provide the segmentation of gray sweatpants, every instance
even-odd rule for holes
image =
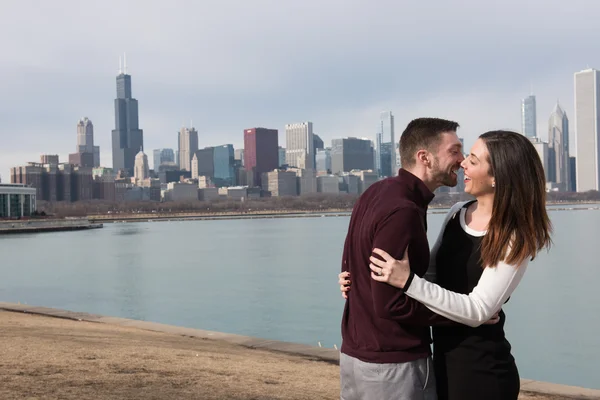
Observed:
[[[340,360],[341,400],[437,400],[436,387],[431,357],[404,363],[384,364],[367,363],[341,353]]]

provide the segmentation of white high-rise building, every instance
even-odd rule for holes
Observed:
[[[181,170],[191,171],[191,161],[194,155],[198,149],[198,133],[193,127],[189,128],[182,127],[179,133],[179,166]]]
[[[315,169],[314,160],[315,160],[313,126],[312,122],[304,122],[302,123],[288,124],[285,126],[286,136],[286,162],[290,167],[294,167],[302,169]]]
[[[549,181],[556,184],[556,187],[561,191],[570,191],[570,180],[569,140],[569,122],[566,114],[557,102],[557,103],[550,117],[548,125],[548,136],[549,158],[548,166],[549,170]]]
[[[536,99],[534,95],[531,95],[522,100],[521,110],[522,128],[522,134],[529,138],[533,138],[537,137],[537,129],[536,106]]]
[[[190,170],[191,172],[191,178],[193,179],[197,179],[199,178],[198,169],[198,158],[196,153],[194,153],[193,157],[192,157]]]
[[[600,145],[600,108],[599,104],[600,88],[600,80],[599,71],[594,69],[588,69],[574,74],[575,98],[576,149],[576,184],[578,192],[582,192],[600,189],[600,165],[599,161]]]
[[[380,122],[376,140],[376,148],[375,167],[381,177],[396,176],[399,165],[399,156],[397,159],[397,154],[398,150],[395,136],[394,121],[394,117],[391,111],[387,111],[380,114]]]
[[[134,172],[134,176],[136,183],[149,178],[149,167],[147,155],[141,150],[135,157]]]
[[[539,156],[542,163],[545,174],[545,181],[549,183],[549,156],[548,143],[543,141],[536,137],[530,138],[530,140],[534,146],[537,151]]]

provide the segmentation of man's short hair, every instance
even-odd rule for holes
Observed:
[[[456,122],[438,118],[419,118],[411,121],[402,134],[399,143],[399,147],[400,159],[402,167],[410,167],[414,166],[416,162],[415,155],[420,149],[426,149],[430,151],[439,143],[440,135],[445,132],[455,132],[460,125]]]

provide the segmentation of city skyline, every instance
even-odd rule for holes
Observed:
[[[193,118],[204,141],[199,147],[229,143],[240,149],[244,139],[238,133],[248,126],[267,126],[279,130],[279,143],[284,143],[284,125],[293,121],[312,120],[325,143],[346,136],[375,138],[374,125],[381,110],[393,110],[397,137],[410,119],[422,116],[439,116],[459,121],[468,148],[484,130],[503,128],[520,131],[519,101],[535,87],[538,116],[547,116],[558,98],[568,115],[574,116],[573,73],[589,66],[600,66],[600,54],[590,52],[598,32],[592,17],[600,8],[600,4],[588,3],[584,14],[546,12],[547,3],[537,2],[515,14],[512,10],[517,1],[483,5],[472,0],[449,7],[442,3],[404,6],[392,3],[385,7],[355,4],[340,15],[336,0],[314,11],[317,2],[305,1],[301,6],[264,1],[249,10],[218,4],[204,7],[187,3],[164,11],[159,2],[132,3],[116,16],[109,1],[106,8],[86,4],[45,9],[35,8],[25,2],[12,4],[4,10],[0,38],[9,55],[0,61],[4,79],[0,84],[0,142],[0,173],[6,182],[10,166],[38,159],[40,154],[50,152],[66,160],[73,147],[73,124],[82,114],[94,121],[95,144],[101,147],[101,165],[111,166],[111,133],[114,123],[112,100],[118,55],[126,50],[137,97],[142,102],[139,119],[144,131],[144,147],[149,156],[150,149],[178,147],[172,134],[181,126],[181,121]],[[201,23],[181,29],[163,21],[177,21],[182,11],[200,16]],[[280,56],[280,47],[294,41],[298,51],[306,55],[295,60]],[[249,17],[264,22],[250,34],[238,23]],[[26,33],[33,27],[49,30],[43,42]],[[539,117],[538,134],[547,141],[547,119]],[[426,17],[434,22],[431,30],[414,32]],[[487,27],[473,36],[473,14]],[[512,30],[494,29],[500,20],[519,26]],[[383,53],[390,55],[383,66],[370,62]],[[66,48],[86,49],[86,57],[76,57]],[[113,29],[100,35],[94,27],[110,25]],[[450,17],[459,28],[448,30],[444,23]],[[175,60],[184,57],[192,61],[173,66]],[[571,147],[574,153],[575,128],[571,128]],[[415,37],[409,42],[400,39],[410,32]],[[440,52],[453,54],[440,63]],[[513,46],[527,36],[527,46]],[[298,23],[305,16],[311,16],[307,25]],[[197,42],[198,37],[209,37],[213,40]],[[240,59],[252,59],[251,63],[236,63]],[[85,17],[72,19],[74,13]]]

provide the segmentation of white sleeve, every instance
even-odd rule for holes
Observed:
[[[438,285],[415,275],[408,289],[405,293],[409,296],[424,304],[432,311],[453,321],[473,327],[479,326],[490,319],[502,306],[511,295],[520,282],[526,270],[529,261],[528,257],[519,265],[511,265],[501,262],[496,266],[485,268],[477,285],[470,294],[460,294],[444,289]]]

